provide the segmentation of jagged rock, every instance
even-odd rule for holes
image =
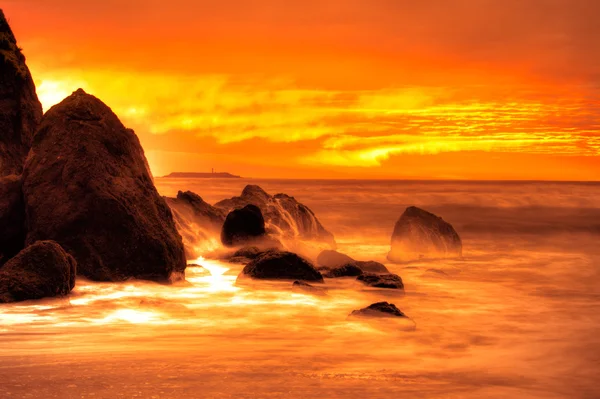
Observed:
[[[198,195],[190,191],[179,191],[176,198],[165,197],[166,202],[172,210],[177,229],[183,238],[187,259],[196,259],[202,254],[195,250],[196,244],[212,240],[216,240],[219,236],[222,227],[225,220],[226,214],[223,210],[212,206],[206,202]]]
[[[312,264],[307,260],[293,253],[282,251],[267,251],[246,265],[239,277],[249,277],[257,279],[273,279],[277,280],[282,279],[296,280],[315,281],[322,282],[323,278],[320,272],[316,270]]]
[[[34,138],[32,148],[23,172],[23,189],[27,218],[26,245],[39,240],[55,240],[77,260],[79,273],[93,280],[120,281],[130,277],[166,282],[182,279],[186,264],[181,236],[177,232],[171,211],[156,189],[140,142],[133,131],[125,128],[114,113],[98,99],[80,89],[47,112]]]
[[[386,302],[379,302],[369,305],[368,307],[358,310],[354,310],[349,316],[356,317],[407,317],[404,313],[393,304]]]
[[[358,276],[357,280],[371,287],[378,288],[400,289],[404,289],[404,285],[400,276],[393,274],[382,274],[364,273]]]
[[[317,256],[317,265],[324,267],[336,268],[355,261],[356,260],[347,255],[334,250],[324,250]]]
[[[326,243],[330,246],[335,246],[335,241],[332,234],[325,229],[310,209],[304,205],[300,203],[293,197],[283,194],[277,194],[273,197],[257,185],[247,185],[242,192],[241,196],[223,200],[215,204],[215,207],[229,211],[251,204],[260,208],[266,223],[266,229],[286,239],[293,238],[303,240],[308,240],[321,241]]]
[[[25,160],[31,145],[32,138],[42,118],[42,107],[37,97],[34,84],[29,70],[25,62],[25,58],[18,46],[15,37],[1,9],[0,11],[0,160],[0,177],[15,174],[21,174]]]
[[[259,208],[253,205],[247,205],[242,208],[231,211],[226,218],[221,231],[221,241],[224,245],[229,247],[253,243],[265,238],[266,234],[264,218]]]
[[[294,281],[292,285],[292,290],[296,292],[305,293],[321,296],[327,295],[326,290],[320,287],[316,287],[312,285],[302,281]]]
[[[391,250],[388,255],[389,260],[395,262],[401,262],[423,258],[433,258],[456,257],[462,256],[462,243],[460,238],[452,226],[440,217],[419,208],[413,206],[406,209],[397,222],[394,229],[391,242]]]
[[[21,187],[21,181],[20,176],[11,175],[0,178],[0,266],[14,256],[24,248],[25,236],[25,210]]]
[[[348,264],[328,270],[324,277],[330,278],[349,277],[354,277],[359,276],[363,274],[363,270],[354,264],[349,262]]]
[[[76,262],[73,257],[64,251],[62,247],[53,241],[37,241],[20,252],[0,268],[0,303],[20,301],[66,295],[72,290],[75,284],[76,268]]]

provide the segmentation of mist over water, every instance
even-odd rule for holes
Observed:
[[[329,181],[220,179],[155,179],[161,194],[174,197],[178,190],[193,190],[210,203],[239,194],[246,184],[258,184],[271,194],[285,192],[311,208],[325,227],[335,235],[339,250],[361,260],[379,260],[404,279],[405,292],[366,289],[352,279],[326,280],[327,296],[316,296],[294,291],[288,281],[254,287],[234,284],[242,266],[200,259],[186,271],[187,284],[172,287],[134,280],[119,284],[95,283],[79,279],[71,297],[0,306],[0,397],[89,398],[141,397],[170,398],[388,398],[395,397],[454,398],[599,398],[596,380],[600,379],[600,289],[600,183],[502,182]],[[401,265],[387,264],[386,257],[394,224],[406,206],[416,205],[439,215],[452,224],[462,237],[464,259],[419,261]],[[384,300],[396,304],[412,322],[348,320],[350,311]]]

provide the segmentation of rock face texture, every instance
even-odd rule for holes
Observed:
[[[266,227],[269,232],[278,235],[282,238],[294,238],[304,240],[312,240],[324,242],[331,246],[335,246],[335,241],[333,235],[325,229],[310,209],[304,205],[300,203],[293,197],[283,194],[278,194],[273,196],[265,192],[261,187],[254,185],[247,185],[243,190],[241,196],[223,200],[215,204],[215,207],[229,211],[251,204],[260,208],[266,223]]]
[[[225,220],[226,214],[222,209],[216,208],[207,203],[198,195],[190,191],[183,192],[179,191],[176,198],[164,197],[172,211],[177,228],[183,238],[187,259],[197,259],[201,254],[195,250],[197,244],[212,240],[219,236],[223,224]]]
[[[0,9],[0,177],[15,174],[20,174],[31,145],[32,138],[42,118],[42,108],[35,91],[35,86],[28,68],[25,63],[25,58],[18,47],[12,31],[2,11]]]
[[[393,274],[383,274],[363,273],[357,277],[357,280],[360,281],[366,285],[372,287],[377,288],[400,289],[404,289],[403,281],[400,276]]]
[[[407,317],[404,313],[393,304],[386,302],[379,302],[369,305],[368,307],[358,310],[354,310],[349,316],[356,317]]]
[[[66,295],[72,290],[75,284],[76,268],[76,262],[72,256],[67,253],[55,241],[37,241],[23,250],[7,262],[4,266],[0,267],[0,303],[19,301]]]
[[[135,133],[125,128],[110,108],[94,97],[78,90],[46,113],[36,134],[23,173],[23,191],[27,221],[26,245],[41,240],[55,240],[77,260],[78,273],[94,280],[107,281],[120,281],[132,277],[164,282],[182,279],[186,264],[182,240],[176,229],[171,210],[155,188],[143,150]]]
[[[230,247],[252,243],[266,237],[265,222],[260,209],[256,206],[250,204],[238,209],[231,211],[226,218],[221,231],[221,241],[225,246]]]
[[[322,282],[323,278],[320,272],[316,270],[310,262],[303,258],[293,253],[282,251],[267,251],[247,264],[240,275],[240,277],[249,277],[257,279],[272,279],[277,280],[281,279],[294,280],[315,281]]]
[[[20,176],[11,175],[0,178],[0,266],[24,248],[25,236],[25,211],[21,188],[21,181]]]
[[[408,207],[396,223],[392,236],[391,245],[391,250],[388,255],[388,259],[393,262],[401,262],[424,258],[433,258],[458,257],[462,256],[462,243],[460,237],[451,225],[438,216],[416,207]]]

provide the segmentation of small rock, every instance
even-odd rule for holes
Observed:
[[[407,316],[399,309],[393,304],[386,302],[380,302],[369,305],[368,307],[358,310],[354,310],[349,316],[356,317],[401,317],[406,318]]]
[[[404,289],[404,285],[400,276],[393,274],[383,274],[365,273],[357,277],[357,280],[362,282],[366,285],[377,288],[402,289]]]

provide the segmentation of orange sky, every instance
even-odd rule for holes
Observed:
[[[26,56],[45,110],[80,87],[104,100],[141,139],[154,174],[158,176],[174,171],[208,171],[211,167],[250,177],[338,178],[517,179],[600,180],[600,2],[596,0],[221,0],[5,0],[2,5]]]

